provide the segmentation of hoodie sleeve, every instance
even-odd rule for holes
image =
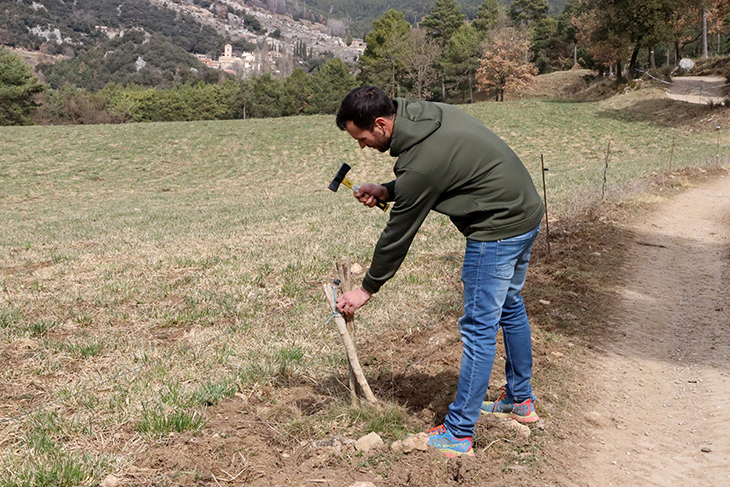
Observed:
[[[395,203],[391,211],[389,220],[376,245],[371,265],[362,283],[363,287],[369,292],[376,293],[385,282],[394,276],[403,261],[418,230],[430,211],[438,203],[440,192],[437,186],[430,178],[423,174],[412,170],[406,170],[396,178],[394,187]]]

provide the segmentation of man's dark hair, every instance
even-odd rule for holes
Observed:
[[[343,100],[337,114],[336,121],[337,125],[341,130],[345,130],[348,121],[353,122],[355,126],[362,130],[373,130],[376,118],[383,117],[390,118],[396,114],[396,104],[381,89],[374,86],[364,86],[353,90]]]

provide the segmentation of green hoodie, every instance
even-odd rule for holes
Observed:
[[[406,255],[415,235],[428,214],[432,210],[448,215],[457,228],[468,238],[478,241],[495,241],[524,234],[538,225],[544,213],[544,206],[525,167],[508,145],[476,119],[455,107],[446,104],[407,100],[398,97],[396,118],[390,148],[390,155],[398,158],[394,167],[395,180],[385,184],[394,202],[387,225],[377,243],[370,268],[361,285],[368,291],[374,293],[395,274]]]

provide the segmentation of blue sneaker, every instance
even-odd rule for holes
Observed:
[[[501,418],[508,418],[513,419],[521,423],[530,423],[538,421],[539,418],[535,411],[534,404],[535,398],[534,396],[518,404],[508,401],[505,386],[501,388],[502,392],[497,400],[493,402],[487,401],[483,402],[481,409],[482,414],[489,414]]]
[[[481,408],[481,412],[484,414],[488,414],[505,419],[511,415],[513,408],[513,403],[508,400],[505,387],[504,386],[499,389],[502,391],[497,400],[493,402],[489,401],[483,401]]]
[[[474,456],[472,448],[472,437],[456,438],[446,429],[444,425],[440,425],[428,431],[427,434],[429,436],[428,445],[432,446],[438,449],[448,457],[453,457],[461,455]]]
[[[530,423],[538,421],[539,418],[535,411],[534,405],[533,403],[535,399],[533,395],[532,397],[518,404],[514,404],[510,417],[510,418],[522,423]]]

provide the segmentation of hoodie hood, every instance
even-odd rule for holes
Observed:
[[[399,156],[428,137],[440,127],[443,115],[440,107],[436,104],[396,97],[397,111],[390,148],[390,155],[394,157]]]

